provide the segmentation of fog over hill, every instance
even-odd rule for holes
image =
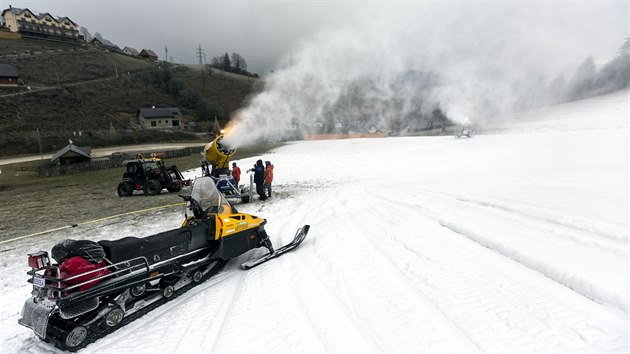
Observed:
[[[595,15],[599,11],[589,4],[574,6],[559,4],[455,4],[444,5],[432,4],[416,8],[412,11],[392,8],[371,8],[360,21],[321,30],[316,36],[303,40],[285,60],[288,64],[268,77],[266,90],[252,100],[249,106],[234,117],[227,141],[237,146],[263,139],[283,139],[288,126],[302,131],[349,132],[379,131],[398,134],[441,125],[442,114],[457,125],[469,120],[479,122],[519,110],[523,110],[561,101],[560,94],[552,92],[550,83],[560,75],[571,77],[580,63],[590,54],[587,49],[617,23],[605,23]],[[625,32],[620,26],[618,41],[619,47],[623,44]],[[579,37],[587,28],[591,35]]]

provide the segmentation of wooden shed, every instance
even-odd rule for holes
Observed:
[[[91,147],[79,147],[75,146],[71,141],[67,146],[60,150],[51,157],[51,163],[55,163],[59,165],[66,165],[92,161],[91,160]]]
[[[154,62],[158,60],[158,56],[151,50],[146,49],[142,49],[138,56],[149,61],[153,61]]]
[[[19,76],[18,70],[15,66],[8,64],[4,64],[0,63],[0,86],[18,86]]]

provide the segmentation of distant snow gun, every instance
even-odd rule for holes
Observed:
[[[240,198],[243,203],[247,203],[251,200],[253,188],[253,176],[250,174],[249,186],[239,187],[232,175],[229,164],[232,156],[236,153],[236,149],[230,147],[222,142],[224,135],[219,135],[210,143],[205,146],[202,155],[201,167],[203,176],[208,176],[215,180],[217,189],[228,198]]]
[[[463,123],[459,130],[456,132],[455,137],[456,139],[467,138],[473,138],[475,133],[473,129],[472,128],[472,122],[467,118],[466,118]]]

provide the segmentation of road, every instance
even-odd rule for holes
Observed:
[[[176,143],[154,144],[131,145],[101,148],[92,149],[92,157],[102,157],[110,155],[114,152],[123,152],[146,151],[154,151],[170,149],[177,149],[189,147],[202,146],[206,143],[198,142],[196,143]],[[48,153],[43,155],[32,155],[12,157],[4,158],[0,158],[0,165],[4,165],[34,161],[42,159],[50,159],[53,154]]]

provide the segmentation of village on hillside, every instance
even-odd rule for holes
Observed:
[[[119,53],[152,61],[157,61],[158,57],[151,49],[143,49],[139,50],[127,46],[122,49],[117,45],[103,38],[92,37],[86,33],[81,33],[79,26],[73,20],[68,17],[56,17],[47,12],[45,13],[37,13],[27,8],[23,9],[10,6],[8,9],[3,9],[0,21],[0,39],[19,39],[23,37],[63,42],[66,43],[89,44]]]
[[[29,93],[45,92],[75,85],[95,83],[110,79],[105,77],[86,80],[82,77],[70,78],[58,73],[55,82],[50,86],[34,84],[21,75],[20,71],[31,69],[32,61],[18,66],[10,59],[33,58],[47,54],[67,53],[71,56],[80,53],[83,57],[88,53],[111,53],[123,55],[146,62],[145,66],[134,64],[137,69],[120,73],[116,70],[114,78],[146,73],[155,68],[159,58],[151,49],[138,50],[129,46],[122,48],[96,33],[94,37],[84,28],[79,26],[75,20],[65,16],[55,16],[47,12],[40,13],[27,8],[10,7],[2,10],[0,18],[0,41],[19,44],[24,41],[31,43],[41,43],[40,48],[56,48],[55,44],[64,45],[58,48],[38,51],[27,49],[15,50],[9,53],[0,53],[0,89],[5,89],[0,95],[6,100],[22,97]],[[48,163],[38,167],[39,176],[115,167],[120,166],[122,156],[92,158],[92,146],[87,146],[96,135],[104,134],[108,138],[133,141],[134,131],[154,131],[152,137],[165,136],[160,132],[171,131],[167,136],[179,135],[194,138],[194,136],[175,133],[176,131],[195,130],[196,124],[191,115],[186,116],[179,107],[170,105],[156,96],[156,101],[149,106],[139,103],[133,108],[135,112],[116,117],[100,133],[80,126],[61,132],[56,132],[44,129],[38,129],[35,136],[43,157],[42,146],[44,134],[63,135],[68,144],[64,146],[57,143],[51,146],[44,146],[44,152],[48,151],[52,152],[52,157]],[[13,112],[11,107],[3,106],[4,116],[18,122],[22,121],[20,111]],[[218,133],[221,129],[215,115],[211,133]],[[180,152],[169,151],[168,156],[174,156]],[[113,127],[115,122],[124,122],[122,126]],[[13,88],[20,91],[6,91]],[[114,69],[123,71],[123,67]],[[41,82],[47,82],[40,77]],[[187,155],[189,149],[184,149]],[[69,66],[68,71],[74,70]],[[62,79],[65,85],[61,85]]]

